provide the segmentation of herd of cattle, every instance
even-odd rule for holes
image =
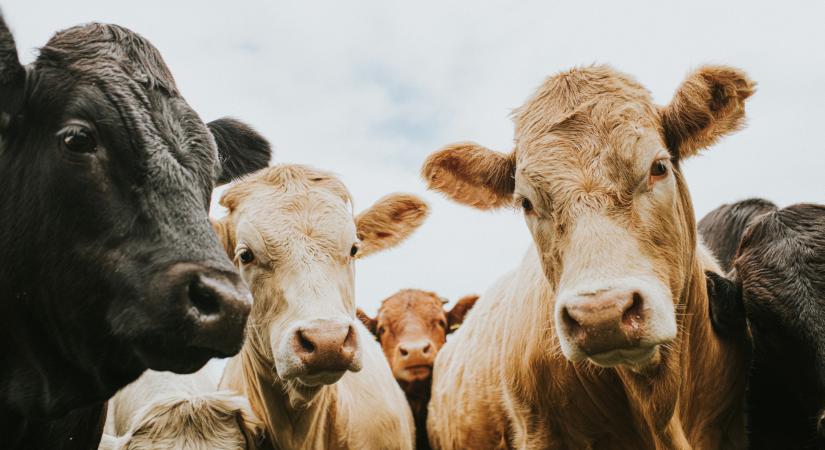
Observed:
[[[355,307],[354,261],[400,244],[427,219],[428,206],[413,194],[390,194],[355,215],[348,190],[333,173],[299,165],[268,166],[271,152],[266,139],[234,118],[204,123],[181,96],[160,54],[146,39],[120,26],[92,24],[57,32],[27,67],[20,64],[13,36],[0,17],[0,448],[25,449],[495,449],[621,449],[825,448],[825,207],[806,203],[783,208],[757,198],[719,207],[697,223],[680,164],[742,126],[754,83],[740,69],[706,65],[688,76],[667,106],[654,105],[647,89],[606,65],[577,68],[549,77],[515,114],[514,149],[502,154],[468,141],[447,146],[426,159],[421,172],[429,188],[478,209],[520,207],[534,241],[521,262],[484,293],[461,298],[453,306],[433,292],[406,288],[386,299],[374,318]],[[207,217],[213,187],[232,182],[219,201],[229,212],[219,219]],[[213,357],[231,357],[219,382],[201,368]]]

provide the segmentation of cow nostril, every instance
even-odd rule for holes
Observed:
[[[400,354],[405,357],[408,356],[408,350],[402,346],[400,346],[399,349]]]
[[[624,312],[622,316],[622,322],[626,325],[632,326],[632,325],[640,323],[642,319],[643,305],[643,298],[639,292],[633,292],[632,299],[628,308]]]
[[[562,320],[565,326],[571,331],[577,330],[581,328],[581,324],[571,316],[567,307],[562,308]]]
[[[200,278],[198,278],[191,282],[188,287],[188,296],[191,303],[202,315],[212,315],[217,314],[220,310],[220,301],[217,294],[208,286],[201,282]]]
[[[429,343],[427,343],[423,348],[422,350],[424,354],[426,354],[430,353],[431,349],[431,344]]]
[[[313,353],[316,348],[314,344],[305,336],[301,330],[297,330],[297,336],[298,342],[302,349],[307,353]]]

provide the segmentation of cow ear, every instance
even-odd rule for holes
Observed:
[[[712,145],[724,136],[741,129],[745,121],[745,100],[754,93],[756,84],[741,70],[725,66],[704,66],[692,73],[680,86],[670,104],[661,110],[662,124],[667,146],[676,159],[689,158],[702,149]]]
[[[492,151],[476,143],[464,142],[449,145],[429,156],[422,167],[422,175],[430,189],[438,191],[455,201],[480,209],[492,209],[512,204],[512,199],[515,186],[515,157],[512,153],[507,155]]]
[[[390,194],[377,201],[374,205],[356,216],[356,229],[358,237],[362,242],[357,257],[364,257],[376,252],[390,248],[404,241],[423,223],[429,213],[429,207],[423,200],[413,194]]]
[[[243,434],[246,443],[245,450],[252,450],[262,448],[266,436],[264,424],[256,417],[247,401],[244,400],[235,412],[235,418],[238,425]]]
[[[9,119],[9,116],[16,114],[21,105],[23,96],[26,76],[26,69],[20,64],[14,38],[0,11],[0,131],[4,128]]]
[[[230,260],[234,259],[234,255],[236,243],[235,244],[234,232],[232,229],[232,224],[227,216],[220,219],[209,218],[209,219],[214,230],[218,238],[218,240],[225,250],[226,253]]]
[[[356,308],[356,316],[370,332],[377,337],[377,319],[370,318],[361,308]]]
[[[225,184],[241,176],[258,170],[268,166],[271,156],[271,148],[269,142],[248,125],[231,118],[222,118],[211,122],[207,125],[217,144],[220,168],[217,185]]]
[[[472,309],[479,297],[478,295],[468,295],[458,300],[458,301],[447,314],[448,328],[448,333],[455,331],[463,322],[468,312]]]
[[[743,301],[740,288],[735,281],[735,273],[728,278],[714,272],[705,271],[709,306],[709,313],[714,331],[721,336],[730,337],[741,336],[745,331],[746,319]]]

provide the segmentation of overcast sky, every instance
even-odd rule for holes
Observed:
[[[299,162],[338,172],[353,194],[357,211],[394,190],[422,194],[430,203],[433,214],[416,235],[401,247],[357,263],[357,304],[374,313],[381,300],[402,287],[429,289],[454,300],[463,294],[484,291],[500,274],[516,266],[530,242],[526,226],[516,212],[482,213],[427,193],[418,175],[423,158],[444,144],[470,139],[502,152],[512,149],[512,124],[508,116],[547,76],[576,65],[604,62],[632,75],[651,90],[657,103],[666,103],[686,74],[702,63],[724,63],[745,69],[760,85],[748,105],[749,127],[684,165],[697,213],[701,216],[718,205],[752,196],[763,196],[783,206],[802,201],[825,203],[825,138],[825,1],[551,2],[408,1],[404,2],[233,1],[212,8],[207,1],[83,1],[3,0],[2,7],[24,61],[29,62],[55,30],[90,21],[119,23],[142,34],[159,48],[189,103],[208,121],[229,114],[252,124],[274,144],[274,162]]]

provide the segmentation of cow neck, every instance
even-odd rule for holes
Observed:
[[[337,412],[339,407],[338,384],[322,386],[309,402],[305,403],[292,401],[289,391],[291,387],[274,374],[274,363],[247,345],[241,351],[245,389],[253,411],[265,425],[268,436],[276,448],[303,449],[312,450],[321,448],[334,450],[347,448],[337,422],[339,416]]]
[[[426,426],[428,413],[428,405],[431,397],[432,379],[432,375],[425,380],[410,382],[399,380],[397,381],[404,392],[408,403],[411,409],[414,420],[416,433],[416,449],[421,450],[430,449]]]
[[[44,315],[35,314],[28,305],[42,304],[28,293],[12,296],[16,306],[12,312],[7,298],[3,299],[2,318],[0,325],[0,396],[4,403],[0,409],[8,413],[38,420],[60,418],[71,410],[103,402],[116,392],[111,386],[123,386],[138,377],[141,371],[123,367],[118,373],[97,373],[88,371],[85,367],[96,367],[98,359],[104,359],[113,349],[109,348],[95,356],[80,351],[83,345],[58,336],[73,336],[74,330],[63,330],[59,328],[60,322],[52,319],[48,313]],[[65,357],[70,354],[78,355],[76,359]]]

